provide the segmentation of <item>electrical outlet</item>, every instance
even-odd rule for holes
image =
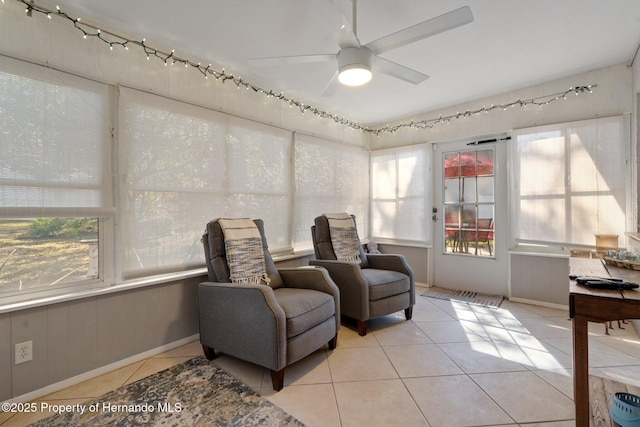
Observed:
[[[15,365],[16,365],[30,361],[33,359],[33,343],[31,340],[25,342],[19,343],[15,345]]]

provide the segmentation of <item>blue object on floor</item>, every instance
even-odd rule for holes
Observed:
[[[615,394],[612,406],[610,412],[610,416],[612,420],[622,427],[640,427],[640,397],[632,394],[619,392]]]

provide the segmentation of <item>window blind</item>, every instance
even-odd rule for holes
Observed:
[[[0,56],[0,162],[0,218],[77,217],[100,217],[113,216],[115,212],[111,196],[110,135],[112,124],[110,119],[108,89],[105,85],[46,68]]]
[[[514,132],[513,163],[512,167],[514,227],[516,242],[538,242],[565,245],[595,246],[595,234],[624,235],[627,223],[627,193],[628,159],[630,143],[628,118],[617,116],[517,130]]]
[[[411,241],[428,242],[431,231],[431,221],[427,211],[431,193],[430,173],[431,151],[427,144],[373,151],[371,155],[371,184],[372,188],[371,209],[371,239],[379,238]]]
[[[126,88],[120,88],[119,105],[119,158],[121,222],[118,235],[122,254],[120,268],[123,278],[191,268],[205,264],[200,240],[207,222],[218,217],[243,217],[264,219],[268,243],[273,251],[290,246],[289,220],[290,194],[289,188],[291,136],[290,132],[189,104]]]
[[[294,248],[299,250],[312,248],[311,229],[315,217],[327,213],[347,212],[356,216],[358,231],[361,238],[368,237],[368,215],[367,211],[369,192],[368,152],[360,147],[337,143],[313,136],[295,133],[295,157]]]

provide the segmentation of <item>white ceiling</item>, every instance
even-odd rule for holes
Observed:
[[[340,87],[332,96],[322,96],[323,89],[336,70],[335,63],[314,63],[260,67],[250,65],[249,59],[262,57],[337,53],[339,32],[344,16],[351,20],[349,0],[192,0],[185,2],[160,0],[58,0],[56,4],[64,11],[103,28],[139,40],[145,38],[148,45],[169,51],[175,49],[176,55],[197,62],[210,63],[260,87],[284,93],[289,97],[366,125],[375,125],[444,107],[611,65],[631,62],[640,41],[640,0],[358,0],[357,34],[362,44],[466,5],[470,6],[474,17],[473,23],[385,52],[382,57],[431,76],[418,86],[378,73],[368,85],[356,88]],[[576,81],[576,85],[598,83]]]

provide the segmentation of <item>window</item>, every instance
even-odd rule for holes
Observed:
[[[311,248],[310,228],[314,217],[326,212],[349,212],[357,215],[359,232],[368,232],[369,156],[365,149],[312,137],[134,89],[112,87],[47,68],[0,56],[0,296],[3,304],[126,282],[132,279],[205,267],[201,239],[206,223],[217,217],[262,218],[272,253]]]
[[[467,150],[459,152],[443,153],[443,195],[445,220],[444,225],[444,238],[443,247],[445,253],[457,253],[481,256],[492,257],[494,245],[495,191],[494,166],[495,161],[494,148],[478,150]]]
[[[290,132],[223,114],[208,109],[129,89],[120,88],[119,164],[121,179],[120,195],[121,223],[119,234],[123,255],[120,269],[124,278],[183,270],[204,265],[204,256],[200,240],[207,222],[217,217],[246,217],[263,219],[271,250],[290,248],[289,218],[290,204],[289,175],[290,165]]]
[[[371,234],[373,239],[380,238],[387,239],[426,242],[430,240],[431,220],[427,212],[429,200],[431,196],[431,185],[429,181],[431,152],[428,145],[424,144],[415,146],[376,151],[371,154],[371,185],[372,189],[371,212]]]
[[[356,216],[358,230],[361,238],[366,237],[368,230],[367,202],[369,195],[368,153],[363,148],[332,142],[319,138],[295,133],[295,158],[294,249],[308,249],[312,247],[311,228],[315,217],[325,213],[347,212]]]
[[[628,203],[626,193],[628,171],[629,127],[628,120],[620,116],[518,130],[515,134],[515,145],[513,149],[513,192],[515,231],[516,242],[525,242],[594,247],[596,234],[624,235],[629,220],[626,215]]]
[[[0,296],[44,291],[51,294],[71,285],[95,284],[101,273],[102,251],[104,247],[102,232],[107,223],[106,218],[114,215],[111,192],[110,136],[111,126],[108,91],[107,86],[38,66],[0,57],[0,188]]]

